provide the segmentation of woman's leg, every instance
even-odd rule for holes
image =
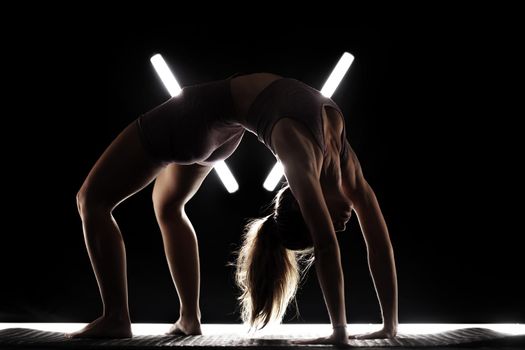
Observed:
[[[127,287],[125,246],[117,224],[112,216],[112,210],[122,201],[148,185],[162,169],[160,165],[153,163],[145,152],[140,139],[136,123],[132,123],[115,139],[98,160],[88,175],[77,196],[78,209],[82,220],[85,242],[97,281],[103,304],[103,315],[81,330],[67,335],[71,337],[110,337],[114,338],[131,336],[131,327],[129,315]]]
[[[163,170],[156,179],[153,194],[154,209],[162,234],[165,252],[170,270],[180,301],[180,318],[170,329],[169,334],[183,334],[190,335],[201,334],[200,320],[201,316],[199,305],[200,274],[199,267],[199,257],[197,237],[194,229],[184,210],[184,206],[194,195],[212,168],[211,166],[171,164]]]

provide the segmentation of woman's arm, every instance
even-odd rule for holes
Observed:
[[[314,251],[316,262],[316,268],[318,277],[324,296],[327,308],[333,325],[346,325],[345,307],[344,298],[344,284],[341,264],[339,247],[327,207],[323,197],[320,184],[311,174],[306,174],[302,171],[297,171],[288,167],[287,172],[287,177],[290,188],[298,202],[303,217],[308,228],[311,233],[314,246]]]
[[[332,339],[337,343],[347,343],[346,327],[337,327],[347,325],[344,295],[344,278],[341,263],[339,246],[319,182],[313,174],[305,172],[304,168],[287,165],[284,170],[291,190],[298,202],[304,220],[311,233],[314,244],[315,265],[319,283],[321,287],[326,305],[334,331],[332,337],[326,339],[330,344]]]
[[[353,203],[367,248],[369,267],[380,304],[384,326],[383,330],[375,334],[378,337],[392,337],[396,335],[398,323],[398,300],[397,280],[393,249],[386,224],[377,199],[374,192],[364,177],[358,160],[352,150],[348,162],[342,166],[343,182],[343,188]],[[370,333],[369,337],[374,335]]]
[[[387,227],[385,222],[375,194],[371,187],[367,184],[359,195],[354,201],[354,206],[366,244],[368,253],[368,261],[370,270],[381,307],[385,336],[392,337],[396,335],[398,323],[397,280],[393,248],[392,247]]]
[[[346,316],[344,294],[344,282],[339,247],[327,205],[326,205],[319,180],[322,161],[322,155],[319,149],[300,132],[299,128],[286,130],[274,128],[273,136],[276,153],[283,166],[285,175],[291,190],[299,205],[303,217],[311,235],[314,246],[315,264],[317,274],[331,322],[335,328],[333,334],[329,337],[303,341],[298,343],[314,343],[347,344],[349,339],[346,330]]]

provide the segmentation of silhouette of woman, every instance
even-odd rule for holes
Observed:
[[[334,332],[328,337],[302,341],[307,343],[348,344],[344,292],[344,283],[336,231],[343,231],[351,215],[355,210],[367,246],[370,269],[382,311],[383,330],[362,336],[367,338],[394,337],[397,332],[397,282],[393,251],[387,228],[374,192],[364,177],[358,160],[347,139],[343,114],[334,102],[300,81],[268,73],[236,75],[223,80],[185,87],[180,96],[172,98],[134,121],[111,143],[90,171],[77,195],[78,210],[82,220],[85,241],[103,303],[103,315],[80,330],[65,336],[123,338],[132,336],[128,304],[125,249],[123,239],[111,212],[117,205],[156,179],[153,191],[154,209],[161,231],[167,259],[180,301],[180,316],[168,334],[201,335],[199,254],[196,235],[184,209],[216,162],[228,158],[238,146],[246,129],[255,134],[282,163],[287,183],[275,196],[273,215],[251,220],[246,227],[236,263],[236,281],[242,293],[239,298],[243,321],[259,329],[274,321],[280,321],[297,288],[301,273],[305,272],[315,256],[316,270]]]

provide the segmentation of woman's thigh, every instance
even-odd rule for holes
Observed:
[[[84,204],[99,205],[107,206],[112,209],[125,199],[147,186],[157,175],[162,170],[164,165],[154,162],[146,152],[141,141],[137,124],[133,122],[125,128],[109,146],[97,161],[86,178],[79,193],[80,198]]]

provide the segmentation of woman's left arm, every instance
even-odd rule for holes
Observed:
[[[366,244],[368,255],[368,263],[381,308],[385,337],[393,337],[397,334],[398,318],[398,297],[397,278],[395,265],[394,254],[387,227],[376,197],[371,187],[367,184],[359,199],[354,199],[354,206]]]
[[[368,256],[368,263],[381,308],[383,323],[383,330],[374,334],[365,335],[361,337],[393,337],[397,334],[398,318],[398,296],[397,279],[393,248],[390,239],[387,227],[374,191],[364,178],[359,162],[352,151],[347,163],[342,165],[343,187],[353,203],[367,248]]]

